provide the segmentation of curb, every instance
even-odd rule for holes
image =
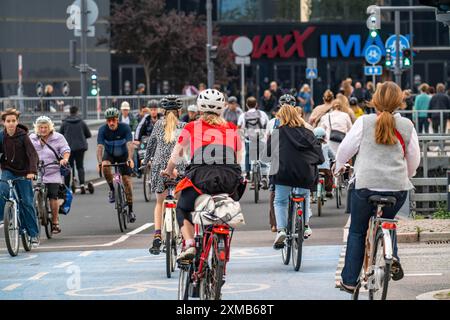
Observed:
[[[450,300],[450,289],[445,289],[441,290],[435,291],[425,293],[420,295],[416,297],[416,300]],[[446,297],[444,298],[436,298],[435,295],[438,294],[444,294],[442,295]]]
[[[436,241],[450,241],[450,232],[432,232],[424,231],[419,233],[419,242]]]

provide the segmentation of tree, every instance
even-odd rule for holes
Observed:
[[[150,87],[150,79],[155,75],[157,68],[166,79],[171,79],[177,88],[181,89],[185,82],[197,83],[206,80],[206,31],[203,20],[192,14],[178,13],[174,10],[165,12],[165,0],[124,0],[122,4],[114,4],[109,20],[111,35],[111,47],[119,53],[133,56],[143,65],[146,79],[148,94]],[[231,51],[226,48],[219,48],[218,56],[224,58],[216,61],[220,77],[224,77],[223,73],[231,67]]]

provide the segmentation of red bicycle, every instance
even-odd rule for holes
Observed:
[[[206,226],[195,224],[195,244],[197,253],[192,262],[183,263],[183,261],[179,262],[180,272],[178,294],[178,300],[187,300],[191,297],[203,300],[221,300],[221,288],[225,282],[226,266],[230,256],[230,245],[234,229],[227,224],[215,224]]]

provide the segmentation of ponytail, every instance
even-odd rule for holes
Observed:
[[[170,143],[175,141],[175,130],[179,120],[178,119],[174,112],[167,112],[165,117],[164,132],[165,130],[164,136],[164,140],[166,143]]]
[[[393,145],[397,143],[398,140],[395,134],[395,122],[394,117],[391,113],[387,111],[383,111],[378,117],[376,122],[375,133],[375,140],[377,144]]]

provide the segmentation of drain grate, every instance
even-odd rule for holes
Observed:
[[[431,245],[447,244],[450,244],[450,240],[429,240],[431,241],[427,241],[426,244]]]

